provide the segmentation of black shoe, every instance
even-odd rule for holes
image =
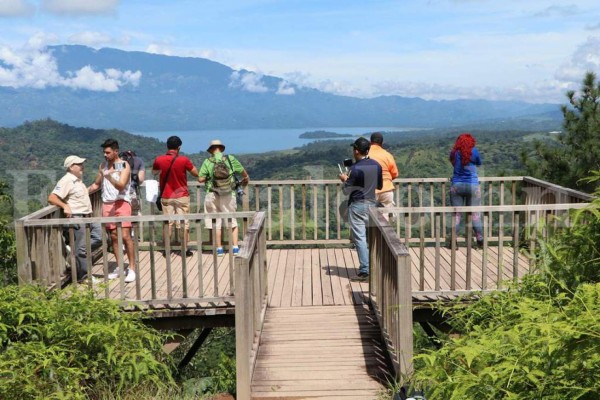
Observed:
[[[483,239],[481,240],[477,240],[476,243],[476,247],[480,249],[482,249],[484,244]]]
[[[158,252],[162,255],[162,256],[166,258],[166,251],[164,250],[162,250]]]
[[[192,254],[194,254],[192,250],[189,249],[185,251],[187,252],[185,253],[186,257],[190,257],[194,255]]]
[[[350,281],[355,282],[364,282],[368,281],[369,277],[369,274],[363,272],[359,272],[357,276],[350,278]]]

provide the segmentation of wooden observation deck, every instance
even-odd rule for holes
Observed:
[[[490,177],[481,179],[484,202],[480,207],[447,207],[448,179],[396,179],[397,208],[370,210],[369,242],[371,266],[370,282],[359,283],[349,281],[357,272],[358,262],[355,250],[349,244],[347,226],[341,221],[337,210],[342,198],[339,181],[254,181],[246,190],[244,211],[230,214],[201,214],[203,188],[191,183],[192,213],[184,216],[161,216],[146,203],[142,216],[115,218],[62,218],[59,209],[49,206],[16,221],[19,283],[35,283],[57,288],[72,282],[74,255],[67,254],[62,232],[82,223],[86,229],[89,258],[93,258],[92,274],[101,282],[87,282],[100,297],[120,300],[124,311],[147,309],[154,325],[166,329],[228,325],[236,327],[237,377],[238,399],[292,399],[372,399],[391,381],[401,379],[412,371],[412,336],[413,314],[423,303],[448,300],[467,293],[500,290],[532,270],[537,238],[549,236],[569,223],[568,210],[586,207],[590,196],[528,177]],[[137,281],[129,283],[104,278],[117,266],[111,247],[123,255],[121,222],[134,221],[134,239],[137,264]],[[205,221],[215,222],[216,218],[237,219],[243,239],[239,257],[218,257],[212,245],[214,232],[205,228]],[[104,232],[101,250],[94,256],[90,248],[90,223],[118,223],[118,243],[110,245]],[[163,243],[163,230],[168,219],[190,222],[190,243],[184,248],[176,243]],[[479,213],[484,225],[484,245],[475,249],[470,227],[474,214]],[[464,231],[456,232],[451,222],[457,213],[463,214]],[[92,195],[94,210],[100,210],[98,195]],[[192,257],[180,257],[188,249],[194,250]],[[231,230],[226,228],[225,238],[231,237]]]

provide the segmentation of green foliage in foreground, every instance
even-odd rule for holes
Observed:
[[[10,216],[3,212],[2,206],[12,204],[12,199],[8,193],[8,185],[4,182],[0,180],[0,286],[3,286],[9,283],[16,283],[16,255],[15,234],[13,229],[10,224],[11,220]]]
[[[529,288],[541,292],[533,296],[518,290],[485,297],[474,305],[456,315],[454,322],[469,329],[467,333],[447,343],[439,351],[430,351],[416,357],[425,365],[415,373],[414,384],[425,389],[428,399],[520,399],[524,398],[541,399],[597,399],[600,395],[597,379],[600,374],[600,334],[598,318],[600,314],[600,284],[582,284],[571,298],[565,294],[556,297],[549,294],[547,284],[539,280],[529,283]]]
[[[451,323],[461,335],[457,338],[447,338],[441,350],[427,350],[416,357],[415,364],[420,366],[413,376],[413,385],[425,389],[428,399],[519,399],[523,398],[544,399],[600,399],[600,386],[597,379],[600,375],[600,258],[598,252],[600,248],[600,200],[596,200],[585,210],[574,212],[572,216],[573,226],[545,242],[541,240],[536,264],[541,273],[526,277],[521,284],[507,291],[483,297],[466,308],[455,307],[446,312],[453,314]],[[590,180],[600,179],[600,173]]]
[[[163,338],[159,333],[143,325],[138,316],[121,312],[116,302],[94,299],[93,291],[71,290],[58,290],[49,292],[35,286],[9,286],[0,290],[0,399],[81,399],[98,396],[102,393],[110,393],[116,398],[136,390],[136,386],[153,387],[163,390],[172,384],[170,361],[162,350]]]

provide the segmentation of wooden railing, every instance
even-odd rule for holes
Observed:
[[[337,180],[254,181],[247,187],[242,208],[249,212],[265,211],[265,232],[267,243],[283,245],[348,243],[347,225],[341,221],[338,210],[339,204],[346,199],[341,190],[343,185]],[[482,206],[503,206],[509,208],[485,211],[487,241],[497,241],[500,247],[516,232],[520,235],[517,239],[524,241],[521,226],[532,226],[531,218],[540,218],[522,208],[518,213],[510,211],[513,206],[522,205],[550,204],[557,201],[575,203],[590,201],[592,196],[528,177],[482,177],[481,181],[482,191]],[[398,179],[394,181],[396,198],[398,218],[392,219],[395,230],[408,245],[430,245],[436,241],[435,234],[437,228],[440,240],[445,242],[451,229],[449,209],[439,209],[448,206],[449,178],[427,178],[423,179]],[[58,284],[64,279],[64,268],[67,263],[61,243],[61,225],[74,225],[73,220],[47,221],[60,219],[58,207],[50,206],[16,221],[17,249],[20,282],[38,281],[51,286]],[[152,203],[142,201],[144,215],[129,218],[137,223],[138,247],[155,249],[162,236],[163,223],[168,217],[153,215],[156,211]],[[200,220],[211,217],[202,214],[203,208],[204,185],[194,182],[189,184],[192,199],[191,214],[180,219],[193,220],[192,247],[200,250],[202,242],[210,244],[214,239],[208,230],[201,228]],[[99,217],[101,200],[98,192],[91,195],[95,216]],[[244,214],[240,221],[244,224],[250,214]],[[110,219],[93,220],[107,223]],[[171,250],[168,245],[163,248],[167,252]],[[43,228],[44,224],[55,228]],[[544,210],[538,209],[538,214]]]
[[[251,181],[245,190],[243,210],[264,211],[266,216],[267,243],[284,245],[348,243],[347,225],[341,219],[338,211],[340,203],[347,198],[342,192],[342,183],[338,180],[272,180],[267,181]],[[448,194],[450,183],[448,178],[402,178],[394,180],[396,205],[400,207],[443,207],[449,205]],[[522,204],[524,177],[481,177],[483,196],[482,205],[499,205]],[[204,185],[190,181],[190,190],[192,197],[192,212],[203,212]],[[528,187],[534,187],[535,182],[533,179]]]
[[[393,364],[397,378],[402,381],[412,373],[413,339],[412,329],[413,323],[412,315],[411,260],[409,253],[406,247],[400,240],[388,222],[376,209],[372,208],[370,212],[370,222],[368,232],[369,251],[371,271],[370,278],[370,300],[377,317],[387,349]]]
[[[251,387],[251,380],[254,370],[267,304],[268,292],[265,223],[265,212],[258,212],[255,217],[244,238],[245,245],[241,250],[240,254],[235,261],[235,280],[236,284],[235,297],[236,357],[236,393],[238,399],[250,399]]]
[[[242,235],[246,232],[250,219],[254,217],[254,212],[225,213],[221,214],[192,214],[172,216],[155,215],[124,217],[58,218],[59,211],[54,207],[47,207],[39,212],[16,221],[18,274],[20,283],[30,283],[35,282],[48,287],[61,287],[69,278],[76,283],[74,228],[79,225],[86,229],[87,259],[92,260],[90,225],[95,222],[102,226],[102,246],[99,255],[102,259],[104,282],[104,296],[120,299],[127,304],[136,304],[143,307],[170,304],[184,305],[202,302],[224,303],[233,301],[233,269],[234,257],[229,251],[225,262],[229,265],[229,290],[224,293],[219,269],[226,267],[217,255],[215,247],[211,245],[211,274],[205,273],[205,259],[202,255],[203,243],[214,241],[215,230],[203,227],[207,220],[214,224],[218,218],[230,221],[236,218],[239,222],[239,229]],[[123,270],[124,264],[123,235],[122,224],[127,221],[132,222],[134,226],[132,238],[138,267],[134,290],[124,283],[124,275],[120,278],[118,291],[108,285],[109,261],[109,241],[104,226],[109,223],[116,223],[118,239],[112,246],[119,256],[118,268]],[[190,240],[186,247],[185,242],[173,247],[169,241],[163,243],[162,239],[169,220],[190,224]],[[139,268],[142,251],[148,259],[149,276],[150,284],[142,284]],[[181,257],[181,264],[174,268],[172,264],[171,251],[180,251],[184,254],[187,249],[197,251],[192,258]],[[157,276],[157,251],[165,251],[165,276]],[[66,227],[70,232],[67,243],[72,250],[69,261],[65,256],[65,245],[62,232]],[[233,237],[230,223],[224,232],[224,239]],[[68,260],[72,267],[69,275],[66,268]],[[188,281],[189,276],[196,277],[197,281],[193,282]],[[144,233],[140,235],[140,225],[144,225]],[[149,293],[142,293],[142,289],[149,288]],[[92,286],[92,281],[88,280],[86,284]]]
[[[531,177],[523,177],[522,190],[525,196],[523,204],[552,204],[583,203],[588,203],[593,200],[593,196],[589,194],[563,187]]]
[[[397,223],[400,240],[408,246],[418,248],[419,258],[419,284],[418,291],[426,291],[425,283],[426,263],[434,262],[434,287],[428,289],[434,291],[455,291],[457,287],[458,266],[460,265],[460,276],[466,280],[463,289],[470,290],[501,289],[505,280],[517,280],[519,276],[520,255],[527,256],[530,272],[533,267],[536,241],[540,235],[546,240],[551,235],[570,224],[569,210],[585,208],[589,203],[573,203],[571,204],[544,204],[466,207],[431,207],[391,208],[385,209],[385,214]],[[445,283],[440,279],[441,251],[442,246],[451,248],[450,265],[450,281]],[[476,215],[481,219],[483,234],[483,245],[475,258],[475,247],[473,229],[473,220]],[[493,264],[498,268],[493,283],[488,276],[488,265],[491,255],[489,250],[493,246],[496,259]],[[457,247],[466,248],[466,259],[459,262],[457,258]],[[457,233],[456,226],[452,223],[457,214],[462,214],[461,231]],[[512,272],[508,277],[504,269],[506,263],[512,264]],[[426,248],[434,248],[434,254],[429,256],[433,260],[427,260]],[[447,221],[447,231],[442,230],[443,221]],[[477,276],[472,272],[477,264]]]

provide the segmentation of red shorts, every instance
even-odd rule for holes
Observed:
[[[126,201],[122,200],[118,200],[112,203],[103,203],[102,208],[102,217],[110,217],[131,216],[132,212],[131,205]],[[107,223],[105,225],[106,229],[111,230],[116,229],[116,223]],[[132,226],[132,222],[122,222],[122,227],[126,228]]]

